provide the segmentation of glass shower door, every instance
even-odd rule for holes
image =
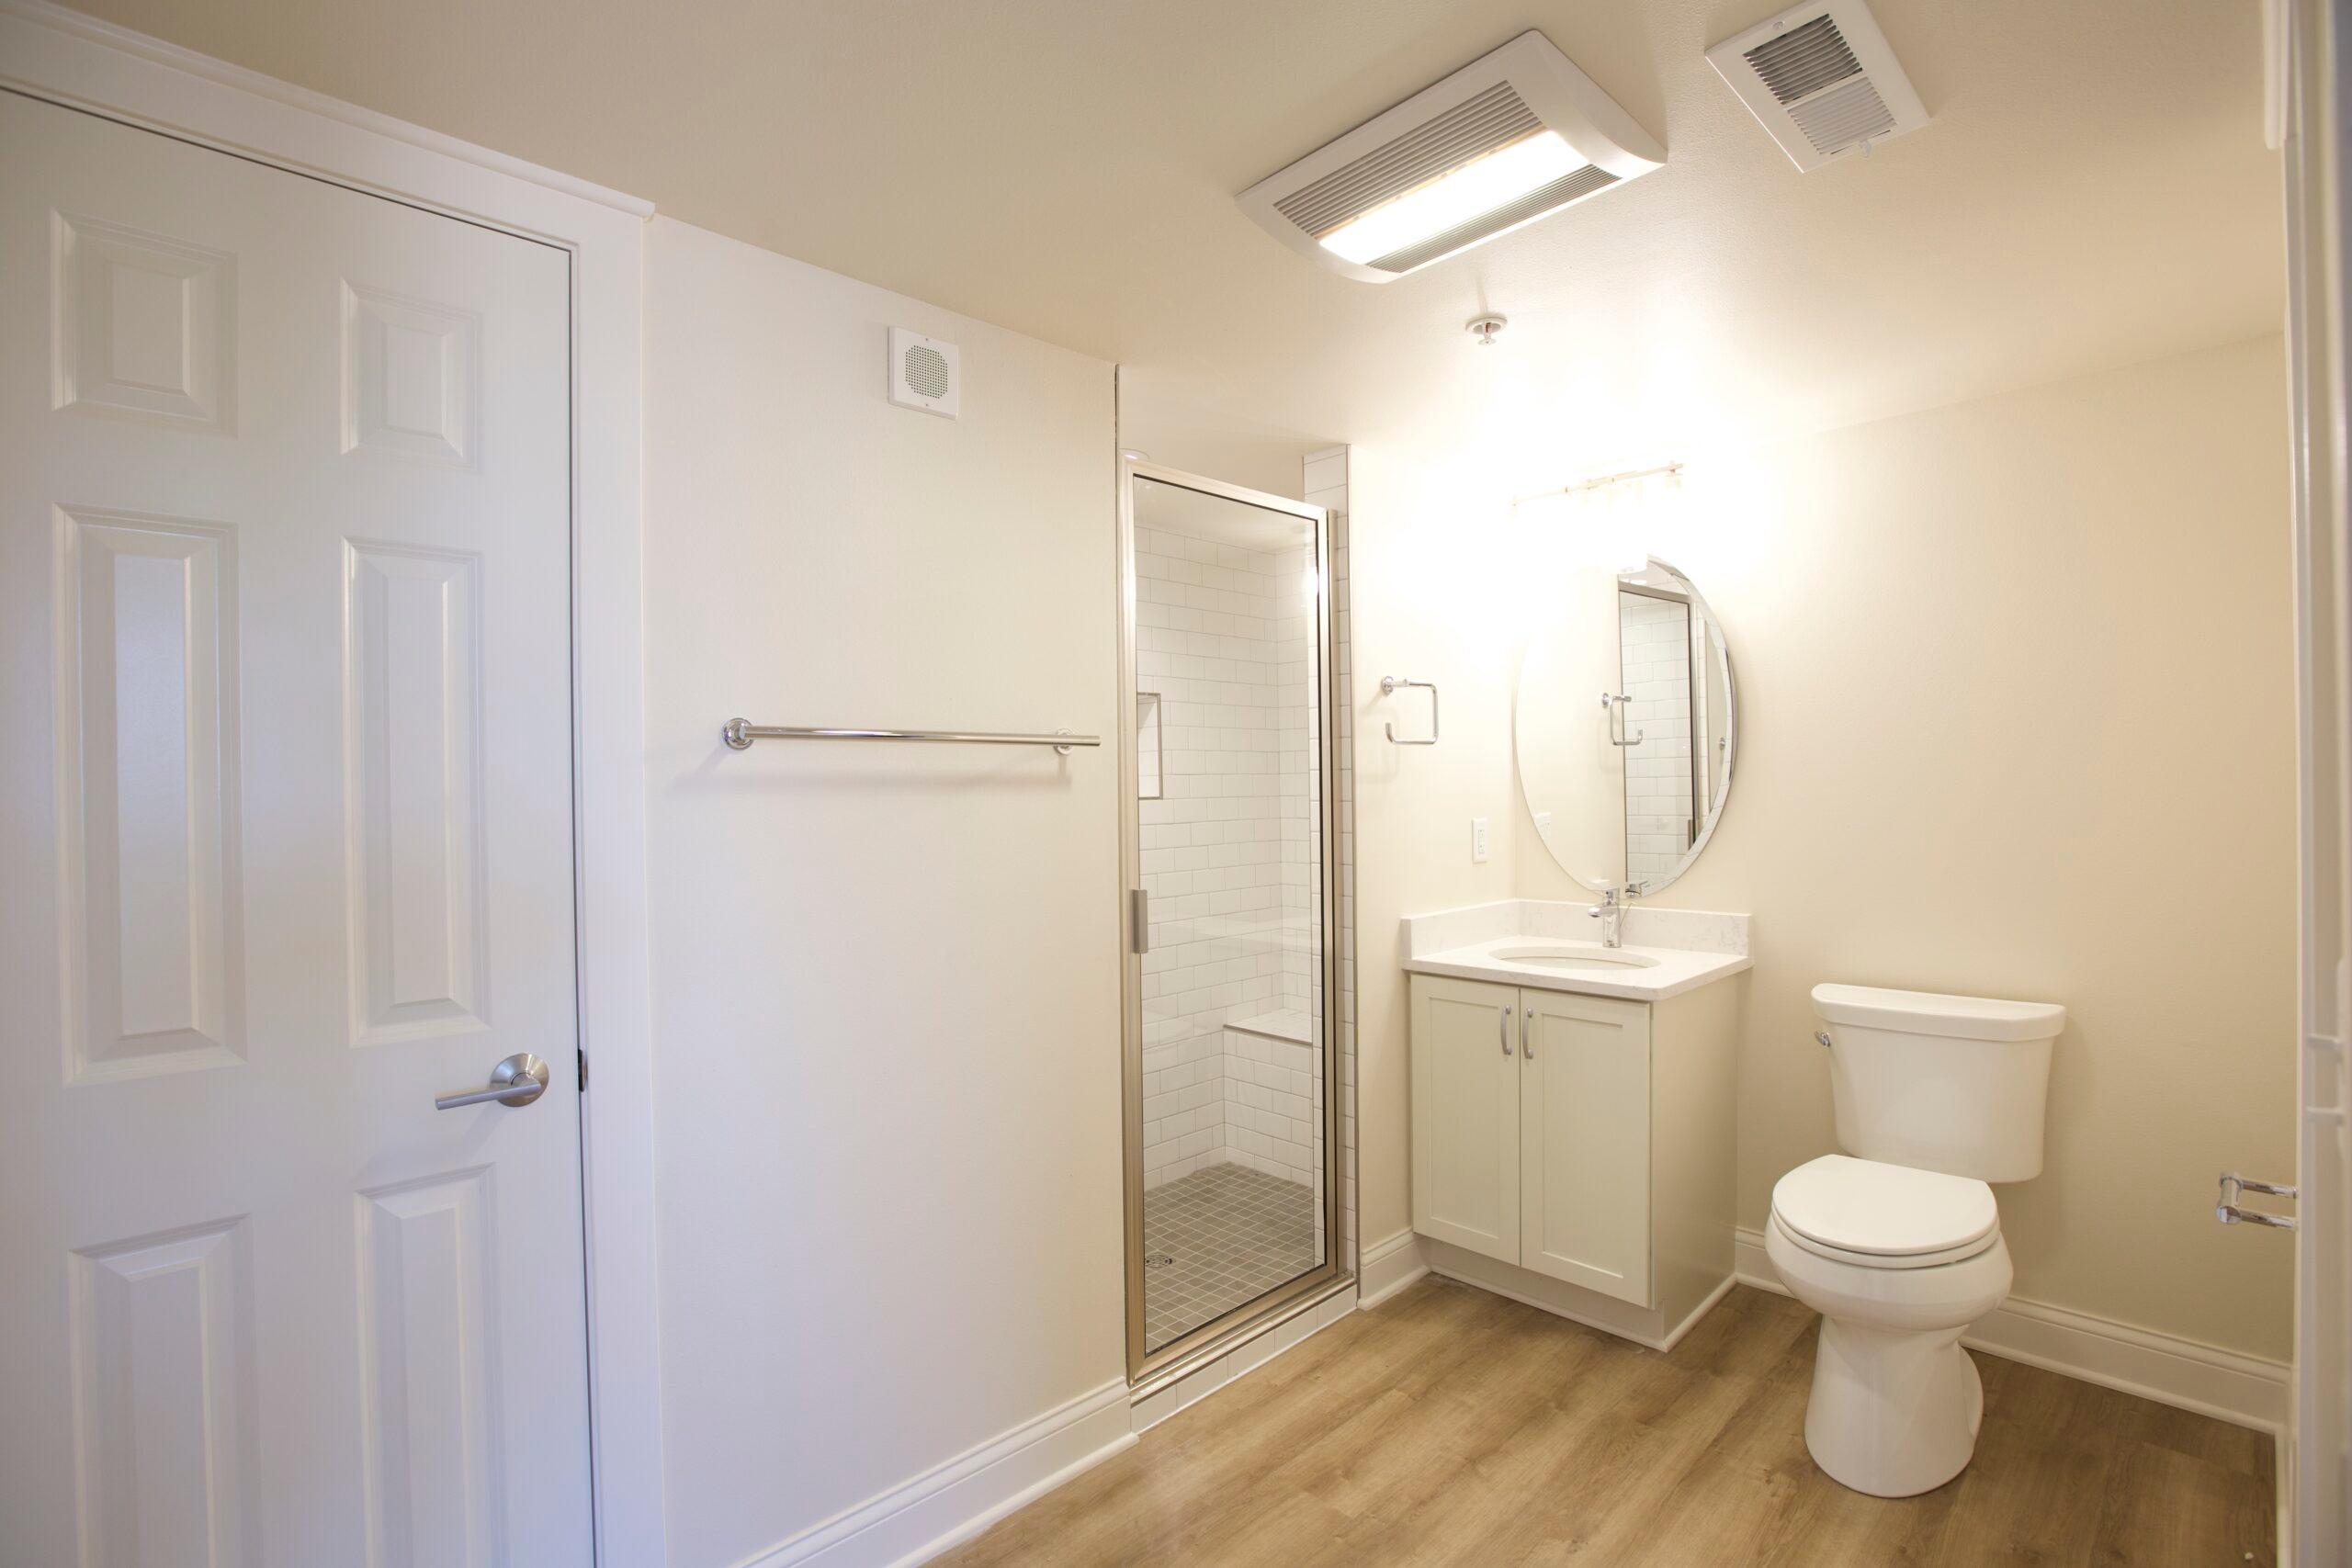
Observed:
[[[1139,1377],[1181,1360],[1337,1276],[1334,1078],[1327,997],[1334,994],[1328,939],[1335,897],[1326,848],[1331,841],[1327,521],[1321,509],[1147,464],[1129,463],[1124,519],[1127,701],[1122,765],[1129,925],[1126,1021],[1129,1370]]]

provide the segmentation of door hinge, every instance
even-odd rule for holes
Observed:
[[[583,1093],[587,1090],[589,1080],[589,1071],[588,1061],[583,1048],[576,1048],[575,1055],[576,1058],[577,1082],[579,1091]]]

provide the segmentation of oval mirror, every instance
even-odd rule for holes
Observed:
[[[1736,686],[1723,629],[1695,588],[1675,569],[1652,558],[1638,570],[1613,570],[1598,563],[1575,571],[1526,652],[1517,690],[1515,725],[1518,773],[1537,832],[1563,869],[1589,890],[1624,887],[1633,895],[1654,893],[1677,878],[1703,848],[1720,816],[1731,782],[1737,741]]]

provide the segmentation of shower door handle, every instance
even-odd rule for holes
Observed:
[[[1147,953],[1149,950],[1148,912],[1149,895],[1146,888],[1130,889],[1129,899],[1130,941],[1131,950],[1137,954]]]

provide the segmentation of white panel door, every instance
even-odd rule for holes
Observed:
[[[568,259],[557,250],[0,91],[0,1518],[11,1565],[582,1565],[591,1559],[575,1043],[569,664]],[[500,1058],[527,1050],[553,1067],[537,1103],[435,1111],[435,1095],[482,1085]]]
[[[1509,1263],[1520,1261],[1520,1086],[1516,987],[1416,974],[1411,979],[1412,1180],[1414,1231]]]
[[[1531,989],[1521,992],[1524,1008],[1521,1082],[1522,1235],[1520,1262],[1531,1269],[1643,1307],[1652,1304],[1650,1240],[1650,1007],[1640,1002]]]

